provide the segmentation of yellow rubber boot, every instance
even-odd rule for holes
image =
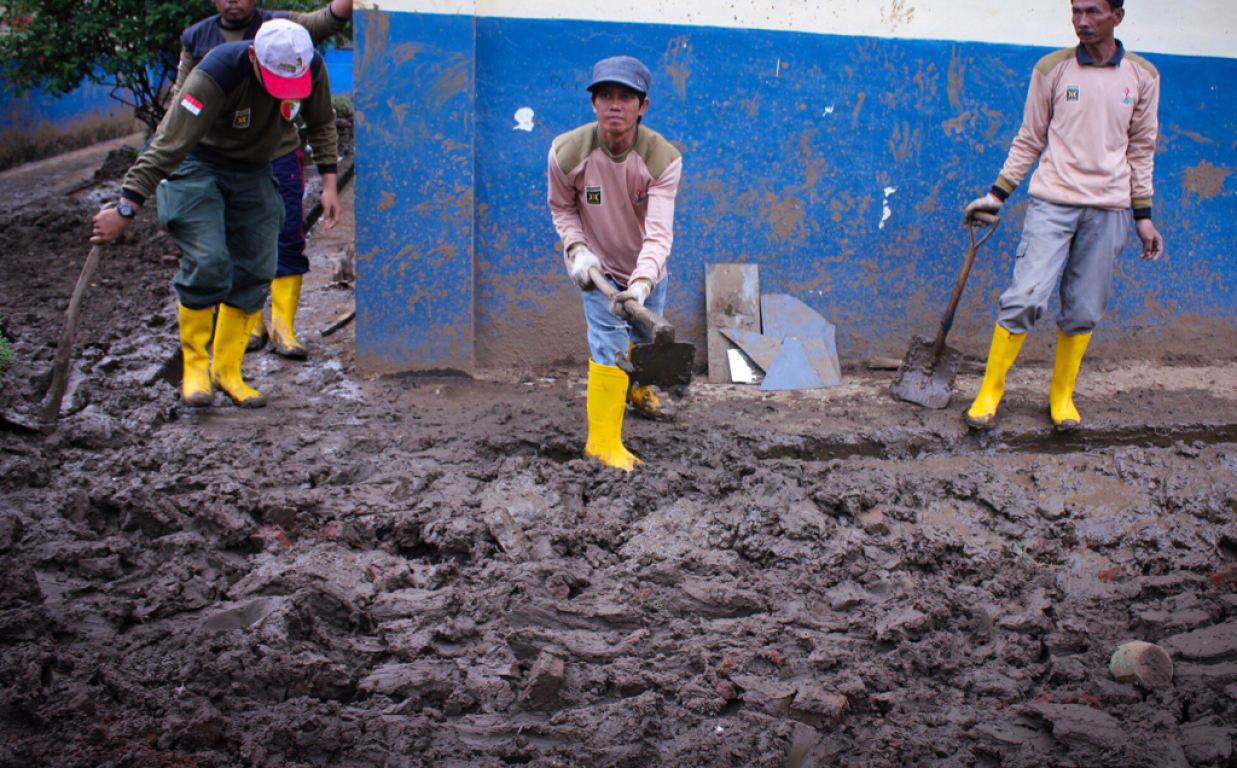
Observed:
[[[224,392],[238,406],[248,408],[262,407],[266,404],[263,396],[244,382],[240,371],[248,338],[254,323],[260,312],[251,313],[226,305],[220,305],[216,327],[214,347],[214,359],[211,374],[211,382]]]
[[[269,334],[261,313],[259,311],[255,325],[249,336],[247,344],[246,351],[257,351],[262,349],[267,343],[269,339]]]
[[[1052,380],[1050,390],[1050,410],[1055,429],[1060,432],[1067,432],[1075,430],[1081,426],[1081,417],[1073,404],[1073,394],[1082,359],[1093,333],[1069,335],[1059,331]]]
[[[669,405],[662,402],[650,386],[637,387],[631,386],[627,389],[626,401],[634,407],[636,413],[644,418],[657,421],[672,421],[676,418],[673,410]]]
[[[180,304],[179,309],[179,324],[183,363],[182,400],[190,407],[203,407],[212,405],[214,397],[210,377],[210,359],[208,349],[213,331],[214,317],[214,309],[210,307],[195,310]]]
[[[297,339],[294,332],[296,316],[301,294],[303,275],[298,274],[275,278],[271,285],[272,306],[270,335],[274,351],[281,356],[293,359],[306,359],[309,351]]]
[[[1015,362],[1027,334],[1012,334],[998,324],[995,328],[987,361],[984,378],[979,392],[974,402],[963,417],[971,428],[982,430],[992,429],[996,424],[996,416],[999,404],[1004,394],[1006,374]]]
[[[586,456],[596,458],[604,464],[630,472],[639,460],[623,446],[621,437],[623,420],[626,408],[625,397],[629,384],[629,376],[618,367],[599,365],[590,359],[587,398],[587,406],[589,433],[585,451]]]

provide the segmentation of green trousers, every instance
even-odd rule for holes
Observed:
[[[186,157],[180,168],[158,186],[157,195],[160,221],[183,253],[180,272],[173,281],[181,304],[193,310],[224,304],[249,312],[261,311],[277,268],[279,234],[285,218],[284,206],[269,163],[253,164],[229,159],[199,148]]]

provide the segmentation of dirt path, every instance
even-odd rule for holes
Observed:
[[[1237,362],[1105,364],[1083,371],[1079,402],[1089,429],[1070,440],[1051,435],[1043,411],[1049,371],[1033,365],[1014,369],[1004,429],[985,439],[966,434],[958,416],[978,377],[963,377],[951,408],[931,413],[886,398],[889,375],[849,370],[842,388],[795,395],[694,383],[675,426],[627,420],[625,441],[648,462],[630,476],[580,459],[585,433],[583,368],[484,373],[475,379],[359,379],[353,371],[353,326],[323,339],[319,331],[352,306],[352,290],[330,283],[330,260],[347,251],[353,220],[314,235],[299,332],[312,354],[303,364],[260,352],[246,357],[246,377],[271,400],[263,411],[183,409],[176,400],[176,330],[168,243],[144,210],[130,244],[109,249],[88,299],[64,421],[51,437],[23,430],[45,387],[64,307],[83,258],[91,204],[69,197],[11,201],[0,213],[0,246],[6,255],[0,307],[19,359],[0,379],[0,721],[0,766],[239,766],[799,768],[831,766],[1232,766],[1237,704]],[[1133,637],[1164,644],[1177,664],[1172,686],[1154,692],[1114,682],[1106,666],[1113,648]],[[82,193],[89,200],[112,195],[115,182]]]

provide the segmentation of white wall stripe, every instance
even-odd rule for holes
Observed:
[[[1077,44],[1071,25],[1069,0],[1022,0],[1007,4],[992,0],[358,0],[358,7],[432,14],[474,14],[485,17],[580,20],[742,28],[901,39],[928,39],[1017,44],[1031,46],[1064,47]],[[1117,32],[1130,51],[1237,58],[1237,0],[1126,0],[1127,19]]]

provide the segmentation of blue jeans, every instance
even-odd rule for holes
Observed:
[[[626,321],[613,314],[610,310],[608,300],[601,291],[595,289],[582,292],[588,339],[592,358],[599,365],[615,366],[617,353],[627,354],[631,343],[651,343],[652,333],[637,321]],[[644,305],[659,316],[663,313],[667,292],[668,278],[656,284]],[[616,288],[620,288],[617,282],[607,275],[606,280]]]
[[[303,199],[305,190],[302,151],[298,149],[272,161],[272,171],[279,185],[279,191],[284,203],[285,219],[279,238],[277,277],[303,274],[309,271],[309,261],[305,255],[306,243],[303,228]]]

